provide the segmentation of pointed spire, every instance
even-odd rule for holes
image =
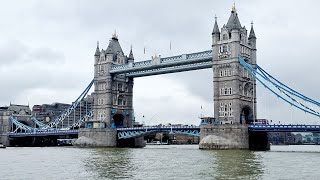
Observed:
[[[241,24],[239,20],[237,12],[236,11],[235,4],[234,2],[232,9],[231,14],[227,23],[226,27],[230,32],[233,29],[241,29]]]
[[[230,12],[235,12],[236,14],[236,9],[235,2],[234,2],[232,7],[232,11]]]
[[[130,60],[134,60],[134,58],[132,50],[132,46],[131,44],[131,48],[128,59]]]
[[[97,41],[97,45],[96,49],[95,56],[99,56],[100,54],[99,45],[99,41]]]
[[[251,28],[249,36],[248,40],[249,39],[256,39],[256,38],[253,26],[253,20],[251,23]]]
[[[112,35],[112,39],[117,40],[118,40],[118,36],[116,32],[116,29]]]
[[[105,52],[107,53],[105,54],[112,54],[116,57],[117,54],[119,53],[123,55],[123,52],[118,40],[118,35],[117,37],[116,30],[114,34],[112,34],[112,38],[110,39],[109,44]]]
[[[219,28],[217,22],[217,16],[215,16],[215,22],[212,34],[220,34]]]

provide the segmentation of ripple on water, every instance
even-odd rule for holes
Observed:
[[[0,149],[0,167],[1,179],[62,179],[66,180],[71,179],[246,179],[300,179],[304,178],[313,179],[317,179],[320,175],[318,168],[320,146],[310,148],[306,147],[297,147],[295,150],[305,148],[313,151],[318,148],[317,153],[294,152],[258,152],[235,150],[208,151],[204,150],[199,150],[197,145],[172,145],[168,146],[149,146],[140,149],[118,148],[92,148],[83,149],[68,147],[23,148],[14,148]],[[278,151],[292,151],[291,147],[273,147]]]

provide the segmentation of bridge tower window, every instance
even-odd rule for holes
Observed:
[[[225,44],[223,47],[223,52],[227,52],[228,50],[227,46]]]
[[[123,96],[119,96],[118,99],[118,105],[126,105],[127,102],[126,101],[124,97]]]
[[[227,38],[227,34],[223,34],[223,38],[221,39],[225,40],[229,39]]]
[[[122,83],[119,83],[118,86],[118,90],[121,91],[122,91],[122,86],[123,88]]]

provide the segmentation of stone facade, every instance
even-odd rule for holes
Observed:
[[[216,19],[212,35],[213,62],[214,104],[214,117],[220,122],[224,122],[224,124],[246,124],[256,120],[256,80],[250,75],[246,69],[239,64],[239,57],[242,57],[247,62],[255,67],[256,61],[256,38],[252,27],[248,38],[245,26],[241,26],[235,7],[233,7],[228,23],[222,26],[220,33]]]
[[[10,104],[9,106],[1,107],[0,108],[0,144],[3,144],[7,146],[10,146],[10,142],[8,137],[8,133],[12,130],[16,130],[16,126],[12,124],[10,120],[9,121],[10,116],[14,116],[20,122],[26,125],[31,127],[35,127],[35,125],[31,119],[31,110],[28,105],[22,105]],[[18,128],[17,132],[21,131]]]
[[[133,112],[132,96],[133,90],[133,78],[129,78],[122,75],[110,75],[111,65],[118,65],[130,63],[133,63],[134,60],[132,52],[132,48],[129,57],[125,56],[118,41],[118,37],[115,33],[112,37],[106,50],[100,50],[98,44],[94,58],[94,91],[93,95],[94,99],[94,116],[93,120],[98,121],[104,122],[106,128],[117,127],[132,127],[132,122],[134,117]]]
[[[82,147],[143,147],[145,146],[143,138],[138,138],[123,140],[117,139],[117,132],[115,128],[125,127],[123,128],[133,127],[134,117],[133,104],[132,100],[133,92],[133,78],[126,77],[125,75],[112,75],[110,72],[112,65],[132,64],[134,60],[133,54],[131,49],[129,56],[125,56],[119,43],[117,35],[114,33],[106,50],[99,48],[99,44],[98,42],[94,58],[94,92],[92,93],[94,105],[93,104],[94,115],[92,119],[86,123],[86,128],[79,130],[79,137],[75,144],[76,145]]]
[[[116,129],[106,128],[95,128],[91,129],[85,128],[86,129],[81,129],[78,136],[79,138],[75,141],[74,145],[80,147],[116,147],[117,145],[117,133]]]
[[[246,62],[250,64],[255,68],[256,62],[256,39],[252,24],[249,36],[245,26],[241,26],[235,7],[233,7],[228,22],[220,30],[218,26],[217,19],[216,17],[212,35],[213,64],[214,104],[214,117],[217,122],[219,122],[219,125],[206,125],[201,127],[201,140],[199,144],[199,149],[261,149],[265,147],[266,143],[260,146],[257,139],[249,138],[248,126],[245,124],[249,124],[255,121],[256,117],[256,80],[249,73],[239,62],[239,57],[243,58]],[[262,139],[266,135],[261,135]]]
[[[232,124],[234,125],[227,124],[223,124],[225,125],[208,125],[201,127],[200,134],[201,134],[199,146],[200,149],[249,149],[249,141],[248,126],[246,125]]]

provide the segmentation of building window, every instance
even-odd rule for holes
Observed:
[[[117,103],[117,99],[116,96],[113,96],[113,104],[116,104]]]
[[[118,99],[118,105],[125,105],[126,103],[126,102],[123,96],[119,96]]]
[[[220,77],[223,77],[223,72],[224,71],[220,70]]]
[[[232,104],[230,101],[229,103],[225,102],[224,103],[220,103],[219,113],[219,117],[232,117],[232,110],[233,112],[232,108]]]
[[[119,83],[118,86],[118,90],[121,91],[122,91],[122,83]]]
[[[228,50],[227,51],[227,46],[225,44],[223,47],[223,52],[227,52]]]
[[[224,76],[227,76],[227,70],[224,70]]]
[[[223,34],[223,39],[222,37],[223,40],[227,40],[227,35],[225,34]]]

